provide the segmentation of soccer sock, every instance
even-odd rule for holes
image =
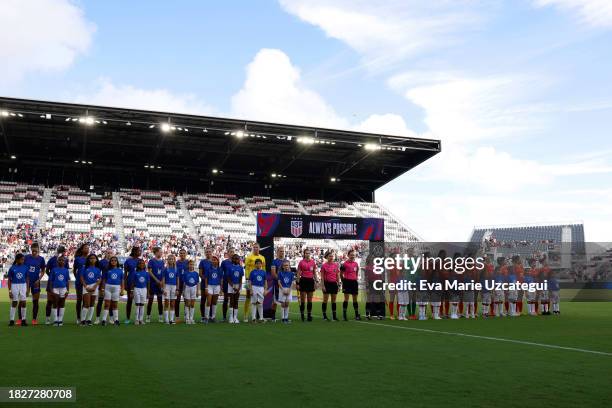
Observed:
[[[132,308],[132,304],[133,300],[129,295],[127,300],[126,307],[126,316],[127,320],[130,320]]]
[[[38,311],[39,307],[39,301],[38,299],[34,299],[32,300],[33,306],[33,320],[37,320]]]
[[[222,306],[223,320],[225,320],[227,319],[228,303],[228,298],[226,294],[224,294],[224,297]]]
[[[517,302],[518,308],[518,313],[521,314],[522,314],[523,306],[523,302],[524,301],[520,300]]]
[[[248,315],[249,307],[251,303],[250,300],[250,296],[246,297],[244,305],[244,312],[245,320]]]
[[[179,294],[176,299],[175,304],[174,311],[175,309],[175,315],[177,318],[180,317],[180,294]]]
[[[327,318],[326,312],[327,310],[327,304],[328,303],[324,302],[321,304],[322,310],[323,318]]]
[[[96,307],[96,316],[99,317],[100,317],[102,309],[103,303],[103,297],[99,295]]]
[[[416,316],[416,302],[411,302],[410,305],[410,315],[412,316]]]
[[[101,319],[104,323],[107,319],[108,315],[108,310],[106,309],[104,309],[101,314]]]
[[[79,298],[77,294],[76,307],[76,313],[75,313],[77,317],[81,315],[82,303],[82,299]]]
[[[251,304],[251,318],[253,322],[254,320],[255,322],[256,318],[257,309],[255,304]]]
[[[307,312],[309,317],[311,316],[312,312],[312,301],[307,301]]]
[[[439,305],[432,305],[434,318],[440,317],[439,316],[441,306]]]
[[[509,310],[509,301],[504,301],[504,308],[503,311],[504,309],[507,313]]]
[[[14,321],[15,319],[16,307],[15,307],[11,305],[10,310],[10,321]]]
[[[94,312],[95,312],[95,308],[94,307],[90,307],[89,310],[88,320],[92,320]]]
[[[206,303],[205,298],[203,297],[200,303],[200,310],[201,316],[202,318],[206,318],[208,315]]]
[[[238,321],[238,310],[240,309],[236,308],[233,308],[233,317],[235,321]]]
[[[63,320],[65,308],[63,307],[61,308],[59,308],[59,321],[62,322]]]
[[[45,310],[45,314],[48,319],[50,317],[52,313],[51,310],[53,306],[51,302],[47,299]],[[47,296],[49,296],[49,292],[48,292]]]
[[[204,310],[204,314],[201,315],[205,318],[208,319],[210,315],[210,306],[205,306]]]
[[[85,321],[87,316],[88,310],[88,308],[83,307],[81,311],[81,321]]]
[[[304,318],[304,313],[305,307],[304,303],[300,303],[300,309],[301,317]]]
[[[260,320],[264,320],[263,309],[263,305],[264,304],[261,303],[257,304],[257,310],[259,314],[259,318]]]
[[[343,316],[346,320],[347,316],[348,301],[343,301],[342,306]]]
[[[394,302],[392,301],[390,301],[388,307],[391,318],[392,317],[394,316]]]
[[[175,312],[174,310],[170,310],[169,314],[170,316],[170,321],[172,321],[172,323],[175,319]]]
[[[353,306],[355,314],[355,316],[359,316],[359,307],[358,302],[354,301],[356,302],[353,302]]]
[[[463,314],[464,308],[464,304],[461,300],[461,302],[459,302],[458,309],[458,314]]]
[[[398,318],[406,317],[405,316],[406,310],[406,306],[404,305],[399,305],[399,309]]]
[[[213,305],[211,305],[210,316],[211,319],[215,319],[216,315],[216,309],[217,305],[215,304]]]
[[[337,319],[337,306],[336,302],[335,302],[331,303],[331,305],[333,318],[334,320]]]

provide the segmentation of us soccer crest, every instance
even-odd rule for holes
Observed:
[[[291,235],[297,238],[302,235],[303,229],[303,221],[301,220],[292,220],[291,223]]]

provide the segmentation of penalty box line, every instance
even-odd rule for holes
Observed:
[[[477,335],[458,332],[453,332],[421,328],[409,327],[366,321],[355,321],[355,323],[359,323],[369,325],[381,326],[386,327],[435,334],[439,334],[487,340],[503,342],[516,344],[533,346],[545,348],[562,350],[580,352],[590,354],[609,356],[612,356],[612,353],[608,352],[585,349],[572,347],[526,341],[488,336]]]

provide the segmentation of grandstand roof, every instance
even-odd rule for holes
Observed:
[[[46,184],[75,184],[87,189],[91,184],[97,189],[122,187],[279,196],[372,201],[373,191],[441,151],[441,141],[340,130],[194,115],[0,97],[0,139],[1,146],[0,165],[9,180]]]

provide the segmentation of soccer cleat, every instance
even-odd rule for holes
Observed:
[[[212,324],[216,323],[216,322],[215,318],[212,318],[207,321]]]
[[[97,316],[94,322],[94,325],[99,325],[100,323],[99,317],[98,319]]]
[[[312,315],[308,315],[307,320],[308,322],[312,322],[313,320]]]
[[[148,314],[146,318],[146,323],[150,323],[151,321],[150,317]]]
[[[101,325],[104,326],[106,326],[107,323],[106,320],[102,320],[104,321],[101,321]]]
[[[22,320],[21,322],[21,326],[28,326],[28,325],[26,321],[27,320]]]
[[[120,324],[119,320],[115,320],[114,324],[115,326],[119,326]]]
[[[390,318],[390,320],[395,320],[395,319],[394,315],[391,315]],[[379,317],[380,319],[380,316]]]
[[[93,324],[91,320],[87,320],[87,326],[92,326],[92,324]]]
[[[360,321],[361,320],[361,316],[358,314],[355,316],[355,320]]]
[[[126,319],[124,322],[125,325],[129,325],[131,323],[130,319]]]
[[[15,322],[16,321],[12,320],[9,322],[9,326],[15,326]]]
[[[265,323],[266,322],[265,319],[262,318],[261,320],[260,318],[258,322],[261,323]]]
[[[52,324],[49,317],[47,317],[45,321],[45,324],[48,325]]]
[[[38,323],[36,319],[33,319],[31,322],[31,323],[33,326],[38,325]]]
[[[58,324],[59,327],[63,326],[63,321],[60,321]]]
[[[164,320],[162,315],[159,315],[158,320],[159,323],[164,323]]]
[[[246,318],[242,321],[245,323],[248,323],[249,322],[248,318]]]

